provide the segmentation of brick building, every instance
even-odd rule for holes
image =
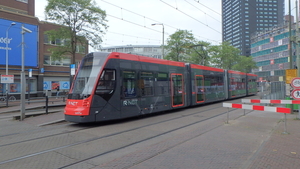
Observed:
[[[21,57],[24,56],[26,77],[26,92],[30,91],[30,94],[35,95],[41,95],[42,91],[47,90],[53,90],[56,85],[60,84],[60,89],[68,91],[69,88],[71,55],[66,55],[60,60],[54,60],[51,58],[51,54],[48,49],[62,44],[64,40],[58,39],[54,41],[50,41],[45,34],[45,31],[57,29],[61,26],[55,24],[39,20],[35,15],[35,0],[0,0],[0,74],[10,78],[12,76],[6,76],[6,74],[13,75],[14,82],[8,84],[8,93],[16,95],[18,97],[21,91],[20,74],[22,64],[21,63]],[[21,27],[23,26],[33,32],[24,34],[24,40],[25,46],[24,51],[24,55],[22,53],[22,40]],[[85,51],[78,51],[76,55],[76,62],[82,59],[82,58],[88,50],[88,46],[84,46]],[[0,86],[0,95],[6,94],[6,82],[3,82],[3,77]],[[29,71],[32,71],[32,77],[29,78]]]

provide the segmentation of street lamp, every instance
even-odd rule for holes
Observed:
[[[22,69],[20,74],[21,76],[21,113],[20,120],[23,120],[25,117],[25,96],[26,84],[25,80],[26,81],[25,77],[24,64],[25,59],[24,58],[24,48],[25,44],[24,39],[24,34],[27,33],[32,33],[32,31],[24,27],[22,23],[22,28],[21,26],[22,32],[21,30],[22,38]]]
[[[9,43],[8,37],[9,29],[13,26],[17,24],[14,22],[12,22],[10,26],[7,28],[6,33],[6,75],[8,75],[8,41]],[[6,83],[6,105],[8,108],[8,83]]]
[[[154,26],[157,25],[162,25],[162,29],[163,27],[162,32],[162,56],[164,60],[164,27],[163,23],[155,23],[150,25]]]

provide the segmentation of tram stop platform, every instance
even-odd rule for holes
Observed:
[[[287,114],[286,124],[284,121],[284,114],[271,112],[252,111],[241,117],[235,119],[234,115],[230,115],[230,119],[228,124],[224,123],[225,115],[203,123],[201,129],[191,130],[183,135],[175,136],[171,139],[147,146],[116,159],[98,166],[94,169],[113,168],[148,169],[158,168],[161,169],[209,169],[230,168],[255,169],[259,168],[263,169],[267,168],[274,169],[292,169],[299,168],[300,164],[300,120],[297,119],[299,113]],[[28,118],[22,121],[13,120],[10,124],[15,125],[13,129],[21,128],[24,124],[40,127],[46,124],[49,124],[64,120],[63,112],[59,112]],[[2,126],[8,123],[0,123],[1,133],[8,135],[16,130],[10,131],[11,127]],[[18,108],[19,107],[0,108],[0,112],[7,111]],[[161,151],[165,149],[162,153],[156,153]],[[186,140],[184,138],[193,138]]]

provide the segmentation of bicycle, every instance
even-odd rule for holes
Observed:
[[[2,102],[6,102],[7,96],[0,96],[0,101]],[[16,100],[15,96],[9,96],[8,102],[9,101],[16,101]]]

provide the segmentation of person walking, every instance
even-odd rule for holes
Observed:
[[[56,98],[57,99],[58,99],[60,88],[60,86],[58,84],[56,88],[57,89]]]

